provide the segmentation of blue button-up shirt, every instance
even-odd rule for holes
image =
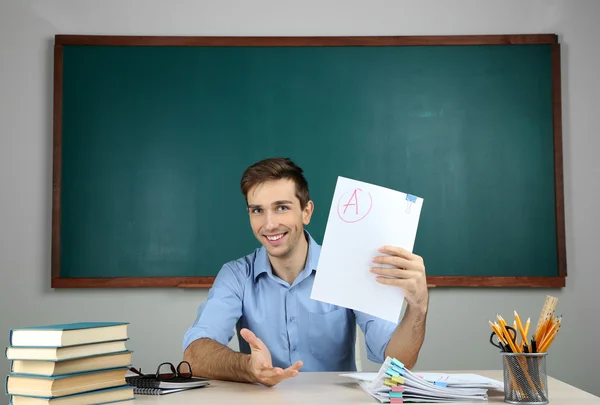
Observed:
[[[385,357],[385,349],[397,325],[388,321],[357,311],[318,301],[310,298],[320,251],[320,247],[306,230],[305,232],[309,244],[307,261],[304,268],[291,285],[273,274],[265,247],[259,248],[247,256],[225,264],[219,272],[205,302],[200,305],[195,322],[184,335],[183,350],[197,338],[210,338],[224,345],[228,344],[237,330],[241,353],[250,353],[249,345],[239,334],[240,328],[248,328],[265,343],[271,354],[273,366],[286,368],[299,360],[303,361],[302,371],[356,371],[354,347],[356,336],[355,322],[360,326],[365,336],[368,359],[381,364]]]

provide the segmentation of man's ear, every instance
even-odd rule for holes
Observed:
[[[304,208],[302,213],[302,217],[303,223],[305,226],[309,224],[314,208],[314,203],[310,200],[309,200]]]

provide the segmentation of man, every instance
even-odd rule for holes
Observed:
[[[355,371],[355,321],[360,326],[365,336],[368,358],[381,364],[387,356],[395,357],[410,368],[414,366],[424,339],[428,299],[424,264],[422,258],[398,247],[386,246],[380,249],[382,255],[375,258],[371,271],[378,282],[404,290],[407,308],[401,322],[396,324],[359,312],[314,300],[310,296],[321,248],[304,228],[310,221],[314,206],[309,197],[309,189],[302,170],[289,159],[273,158],[258,162],[246,169],[241,180],[241,190],[246,199],[251,228],[262,246],[249,255],[225,264],[219,272],[205,302],[199,308],[196,320],[185,334],[183,343],[184,357],[191,365],[194,375],[217,379],[257,383],[272,386],[287,378],[296,376],[301,368],[307,371]],[[239,334],[240,354],[227,347],[235,327]],[[378,263],[396,266],[392,268],[378,267]]]

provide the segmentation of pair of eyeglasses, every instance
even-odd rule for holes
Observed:
[[[133,367],[130,367],[129,370],[143,377],[150,378],[154,378],[158,380],[165,381],[172,380],[176,378],[185,379],[192,379],[192,372],[191,365],[186,361],[182,361],[175,367],[172,363],[168,362],[161,363],[157,368],[155,375],[149,374],[143,374],[141,367],[139,370]]]

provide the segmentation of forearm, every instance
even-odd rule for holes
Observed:
[[[250,355],[236,352],[225,346],[211,339],[205,338],[193,341],[184,352],[184,359],[190,363],[194,376],[216,379],[243,382],[255,382],[255,378],[250,371]]]
[[[385,355],[391,357],[395,358],[400,361],[408,368],[413,368],[417,361],[419,353],[425,337],[426,321],[427,308],[419,309],[408,306],[402,321],[395,330],[385,350]]]

